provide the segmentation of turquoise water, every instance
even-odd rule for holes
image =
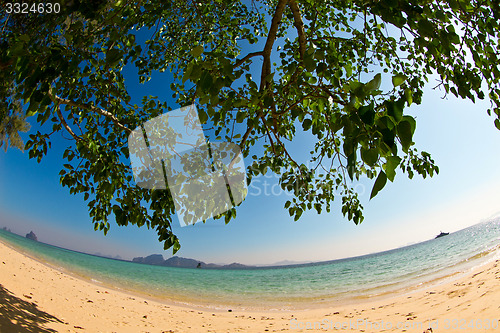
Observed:
[[[22,252],[51,265],[92,280],[97,283],[109,284],[118,288],[136,292],[157,298],[212,307],[237,306],[244,308],[256,308],[281,309],[311,307],[382,295],[389,292],[408,290],[417,286],[449,276],[454,273],[464,271],[500,256],[500,219],[476,225],[441,238],[390,251],[359,257],[339,260],[323,263],[281,268],[263,268],[248,270],[211,270],[176,268],[145,265],[93,256],[31,241],[23,237],[0,230],[0,239]]]

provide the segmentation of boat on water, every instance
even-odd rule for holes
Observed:
[[[435,237],[435,239],[445,236],[449,235],[449,233],[443,232],[441,230],[440,234]]]

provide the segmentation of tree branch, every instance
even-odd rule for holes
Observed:
[[[49,94],[52,99],[59,104],[63,104],[92,111],[110,119],[115,125],[125,131],[129,134],[133,131],[128,128],[121,123],[118,118],[111,113],[98,107],[91,105],[83,103],[77,103],[67,99],[62,98],[54,94],[49,90]]]
[[[241,150],[245,149],[244,148],[244,146],[250,134],[253,129],[253,126],[249,126],[247,129],[247,130],[243,136],[241,141],[239,145]]]
[[[260,52],[253,52],[248,54],[244,57],[236,62],[233,67],[233,68],[237,68],[238,67],[251,58],[257,56],[261,56],[263,55],[263,51],[258,51]]]
[[[264,61],[262,66],[261,77],[260,90],[263,91],[268,85],[266,81],[267,76],[271,73],[271,62],[270,57],[272,49],[273,44],[276,39],[278,28],[281,21],[282,15],[287,4],[289,0],[279,0],[277,7],[272,20],[265,46],[262,52],[263,53]]]
[[[55,109],[56,109],[56,113],[62,125],[66,130],[77,142],[83,140],[82,138],[75,134],[73,130],[71,128],[67,123],[62,114],[60,108],[60,104],[57,99],[56,99],[52,93],[52,91],[49,87],[49,96],[56,106]]]
[[[287,4],[289,0],[279,0],[276,10],[273,17],[266,42],[263,51],[259,52],[255,52],[250,54],[246,56],[241,60],[236,63],[245,61],[251,57],[258,55],[262,55],[264,59],[261,74],[260,91],[263,91],[268,85],[266,80],[267,76],[271,73],[271,62],[270,57],[272,49],[273,44],[276,39],[278,28],[281,21],[282,15]],[[248,125],[247,130],[243,136],[239,146],[243,150],[246,142],[250,134],[254,127],[253,123],[252,125]],[[263,116],[262,110],[258,110],[258,118],[264,117]]]
[[[83,139],[74,133],[74,132],[69,126],[63,117],[61,112],[60,109],[60,105],[61,104],[57,103],[56,108],[56,113],[61,123],[66,130],[77,142],[83,140]]]
[[[301,15],[299,8],[295,0],[289,0],[289,4],[294,18],[294,25],[296,28],[298,34],[299,44],[299,51],[300,57],[302,60],[306,49],[306,40],[303,21]]]

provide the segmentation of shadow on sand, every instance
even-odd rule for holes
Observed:
[[[33,333],[54,333],[58,331],[44,327],[47,322],[54,322],[65,323],[56,317],[38,309],[38,306],[34,303],[18,298],[0,284],[0,332]]]

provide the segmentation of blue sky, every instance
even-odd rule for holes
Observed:
[[[343,218],[337,205],[331,212],[319,215],[312,211],[305,214],[299,222],[294,222],[283,208],[287,193],[279,193],[275,175],[257,178],[249,190],[249,195],[238,209],[238,217],[227,225],[219,221],[182,228],[174,225],[174,230],[180,238],[182,247],[178,255],[197,258],[209,262],[240,262],[248,264],[263,264],[286,260],[307,261],[326,260],[380,251],[432,238],[440,231],[455,231],[476,223],[500,212],[500,171],[500,133],[493,125],[493,119],[486,114],[487,102],[474,104],[452,98],[441,100],[442,92],[427,89],[422,106],[412,106],[408,111],[418,119],[415,139],[418,148],[430,152],[440,167],[440,175],[423,180],[419,176],[410,181],[400,171],[394,183],[388,183],[382,192],[370,202],[371,182],[361,182],[359,189],[366,192],[362,196],[365,218],[364,222],[357,226]],[[62,139],[53,142],[54,148],[40,164],[27,158],[27,154],[13,149],[0,153],[0,226],[6,226],[23,235],[33,229],[41,241],[85,252],[118,255],[126,258],[160,252],[166,257],[172,255],[170,251],[164,252],[153,231],[133,226],[121,227],[113,225],[107,236],[94,231],[82,197],[70,195],[68,189],[59,186],[60,155],[69,141]],[[299,154],[303,144],[294,148]]]
[[[493,118],[485,114],[490,101],[474,103],[453,98],[442,99],[443,92],[431,90],[432,81],[425,91],[422,105],[414,105],[407,111],[417,119],[417,128],[414,139],[418,149],[430,152],[440,168],[440,175],[423,180],[418,175],[411,181],[399,170],[395,182],[389,184],[370,202],[369,196],[373,182],[364,180],[358,184],[364,209],[365,221],[357,226],[342,217],[337,197],[331,213],[306,212],[298,222],[294,222],[283,207],[288,195],[279,189],[276,176],[271,174],[254,179],[246,199],[237,211],[238,217],[227,225],[217,220],[184,228],[174,225],[174,231],[180,239],[182,247],[177,255],[217,263],[268,264],[284,260],[313,261],[334,259],[380,251],[430,239],[441,231],[456,231],[500,213],[500,133],[493,125]],[[155,253],[171,256],[171,250],[165,252],[154,231],[134,226],[120,227],[113,223],[107,236],[94,231],[83,196],[69,195],[69,189],[60,187],[58,174],[61,167],[63,150],[73,142],[60,137],[52,142],[53,148],[40,164],[28,158],[28,154],[12,149],[0,152],[0,227],[5,226],[22,235],[34,230],[40,241],[80,251],[130,258]],[[136,99],[145,94],[167,99],[171,96],[169,74],[154,75],[150,82],[133,90]],[[309,137],[298,137],[291,154],[303,155],[313,143]],[[384,76],[383,83],[390,86],[390,77]],[[137,79],[129,72],[132,81]]]

